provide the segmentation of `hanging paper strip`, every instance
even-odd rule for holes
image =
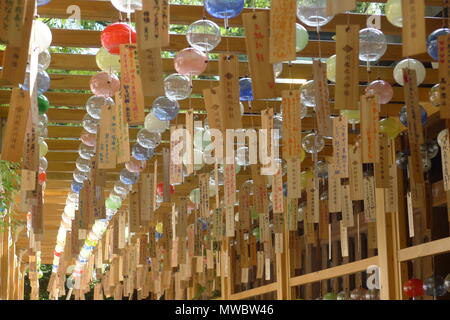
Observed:
[[[144,112],[144,98],[140,76],[138,61],[137,49],[136,45],[126,44],[121,44],[120,49],[121,77],[121,86],[122,106],[128,123],[133,125],[143,124],[145,115]]]
[[[224,198],[226,214],[225,218],[226,226],[226,237],[234,237],[235,233],[234,209],[234,205],[236,201],[236,181],[235,164],[224,164]]]
[[[268,199],[268,195],[265,181],[264,177],[260,175],[260,169],[259,165],[251,165],[251,170],[253,182],[254,194],[254,199],[255,209],[258,214],[267,213],[269,212]]]
[[[26,127],[24,146],[23,153],[22,163],[21,178],[21,190],[34,190],[35,186],[34,184],[36,180],[35,176],[39,166],[39,151],[38,142],[37,119],[37,106],[31,106],[30,112],[28,112],[28,119]],[[33,119],[36,118],[36,121]]]
[[[286,208],[287,212],[288,228],[289,231],[295,231],[297,230],[298,212],[298,199],[294,198],[296,199],[287,199],[287,204]]]
[[[267,212],[268,213],[263,213],[259,215],[260,231],[261,236],[261,240],[263,244],[264,252],[266,258],[271,258],[272,256],[272,239],[271,232],[269,224],[269,213]]]
[[[117,126],[117,164],[124,163],[130,161],[130,146],[129,135],[128,124],[125,117],[124,110],[122,105],[122,101],[121,94],[117,93],[115,97]]]
[[[194,147],[193,143],[194,133],[194,122],[193,118],[194,114],[193,109],[188,109],[185,115],[186,136],[184,140],[184,150],[187,161],[186,168],[186,174],[189,175],[194,172],[194,155],[193,151]]]
[[[349,176],[348,163],[348,157],[349,159],[348,150],[348,126],[347,117],[343,116],[333,118],[333,150],[334,164],[335,176],[342,178],[346,178]]]
[[[28,92],[15,88],[12,91],[8,115],[5,132],[2,145],[2,160],[5,160],[13,162],[19,162],[22,157],[22,151],[23,151],[26,128],[30,110],[30,97]]]
[[[120,249],[124,249],[126,244],[125,235],[125,229],[126,219],[125,214],[123,211],[118,214],[118,218],[119,224],[118,223],[119,228],[118,239],[118,248]]]
[[[326,15],[329,16],[333,16],[339,13],[344,13],[347,11],[351,11],[355,9],[356,7],[356,0],[327,0],[326,7]]]
[[[101,115],[98,133],[97,152],[99,153],[98,160],[98,168],[103,169],[113,169],[116,167],[117,153],[117,117],[116,106],[107,105],[109,106],[101,106]]]
[[[363,180],[364,202],[364,212],[366,217],[369,221],[373,221],[376,217],[376,211],[375,188],[375,181],[373,176],[364,176]]]
[[[335,109],[358,109],[359,89],[358,75],[359,65],[359,25],[338,25],[336,28],[336,53],[337,57],[336,64],[336,76],[335,99]]]
[[[161,0],[161,14],[162,18],[161,29],[161,46],[164,47],[168,46],[170,43],[170,33],[169,35],[170,27],[170,5],[169,0]],[[159,0],[154,0],[155,2]]]
[[[158,175],[158,161],[157,158],[154,162],[153,167],[153,186],[151,190],[151,192],[149,196],[152,197],[151,201],[153,204],[153,210],[156,210],[157,208],[157,202],[156,204],[157,198],[157,193]]]
[[[329,237],[329,220],[328,203],[325,201],[320,201],[320,205],[319,230],[319,239],[322,241],[328,241]]]
[[[404,86],[404,90],[407,113],[408,125],[408,135],[411,163],[409,169],[410,174],[416,183],[424,183],[423,166],[422,154],[420,146],[424,143],[423,130],[421,118],[421,113],[418,95],[417,78],[416,71],[409,69],[403,69]]]
[[[168,148],[164,148],[162,152],[163,154],[163,193],[162,198],[163,196],[163,202],[170,202],[171,197],[170,188],[170,151]]]
[[[283,117],[283,158],[286,160],[294,158],[299,158],[301,150],[301,128],[300,105],[300,92],[297,90],[284,90],[282,93]]]
[[[376,222],[368,222],[367,225],[368,229],[367,234],[367,243],[368,249],[376,249],[377,247],[377,237],[376,226]]]
[[[353,227],[354,225],[354,221],[353,208],[352,201],[350,197],[350,186],[345,183],[341,185],[342,189],[341,193],[342,199],[342,222],[345,227]]]
[[[316,243],[314,223],[310,223],[304,220],[303,222],[304,226],[304,235],[306,242],[306,244],[310,245]]]
[[[212,229],[213,236],[215,241],[222,241],[223,239],[223,217],[222,208],[218,208],[214,210],[213,223],[213,231]]]
[[[398,178],[396,160],[395,140],[388,139],[388,144],[388,186],[385,190],[385,211],[393,213],[398,212]]]
[[[317,122],[317,130],[319,134],[323,136],[328,137],[332,136],[332,122],[330,114],[329,95],[326,73],[326,64],[317,59],[313,60],[313,73],[314,81],[315,97],[316,105],[315,110]]]
[[[43,200],[43,194],[42,187],[39,183],[36,188],[36,191],[34,191],[35,195],[36,202],[32,207],[32,226],[34,235],[43,235],[44,231]]]
[[[70,237],[69,241],[71,242],[71,249],[70,253],[72,257],[74,257],[79,254],[80,247],[79,243],[80,243],[78,236],[79,232],[79,218],[77,213],[76,211],[75,219],[72,224],[71,234]]]
[[[315,186],[315,181],[310,181],[309,180],[307,188],[306,186],[307,196],[307,208],[305,220],[308,223],[319,223],[320,212],[319,209],[319,194],[317,189]]]
[[[276,135],[273,131],[274,127],[273,122],[273,117],[274,113],[272,108],[268,108],[261,111],[261,129],[262,129],[259,133],[259,156],[262,167],[268,170],[271,174],[275,174],[275,165],[274,161],[276,156],[275,154],[275,148],[273,148],[272,141]],[[254,151],[258,148],[255,140]],[[251,139],[249,143],[252,143]]]
[[[291,61],[296,59],[296,50],[295,46],[296,40],[296,0],[271,0],[270,19],[270,58],[269,62],[273,64],[278,62]]]
[[[439,68],[439,76],[440,116],[443,119],[450,119],[450,35],[438,37]]]
[[[20,46],[22,42],[22,33],[24,20],[24,16],[26,11],[26,2],[22,0],[10,0],[8,1],[3,1],[0,5],[0,18],[2,22],[0,25],[0,42],[8,45],[9,46]]]
[[[86,218],[87,224],[87,228],[90,228],[91,224],[93,224],[94,221],[94,199],[96,196],[95,188],[90,180],[86,179],[83,183],[83,188],[82,192],[84,197],[83,206],[80,210],[83,212],[83,216],[87,217]],[[101,209],[99,205],[97,209]],[[96,206],[98,204],[96,203],[95,203]]]
[[[445,192],[450,190],[450,143],[449,139],[448,130],[442,140],[441,151],[442,171],[444,188]]]
[[[414,227],[414,212],[412,202],[412,196],[411,192],[408,192],[407,195],[407,205],[408,221],[408,225],[409,237],[411,238],[415,236]]]
[[[24,0],[14,0],[14,4],[12,1],[2,1],[0,5],[1,6],[0,15],[0,37],[6,36],[6,42],[10,42],[5,50],[2,64],[3,68],[0,72],[0,79],[15,85],[22,84],[25,78],[25,70],[28,62],[30,39],[35,11],[36,2],[32,0],[22,1]],[[0,38],[0,43],[5,42],[5,39]]]
[[[426,43],[425,9],[425,0],[417,0],[413,1],[407,0],[409,1],[402,1],[401,8],[402,6],[402,14],[403,28],[402,26],[403,56],[406,57],[413,56],[427,52]]]
[[[153,212],[153,203],[152,190],[154,182],[154,177],[152,173],[144,172],[140,174],[140,183],[139,188],[140,196],[139,194],[140,200],[140,219],[143,223],[144,226],[149,222],[151,218],[150,218]]]
[[[380,134],[379,143],[380,147],[379,156],[380,154],[379,162],[375,164],[375,179],[377,188],[389,188],[389,143],[388,138],[386,134]]]
[[[340,228],[340,234],[341,252],[341,256],[343,257],[347,257],[349,256],[348,237],[348,232],[347,228],[342,220],[341,220],[339,224]]]
[[[132,190],[130,193],[129,214],[129,228],[130,232],[138,232],[140,228],[140,214],[139,203],[140,205],[139,196],[139,190]]]
[[[248,231],[250,230],[250,185],[247,183],[243,183],[240,188],[239,193],[239,226],[241,230]]]
[[[361,98],[361,121],[362,153],[362,159],[363,163],[378,163],[379,161],[379,111],[380,107],[376,96],[366,96],[362,95]]]
[[[167,4],[163,4],[161,0],[152,0],[148,1],[143,1],[142,6],[142,11],[136,10],[136,21],[137,41],[143,49],[159,48],[168,43],[162,43],[165,41],[165,37],[163,35],[163,7]],[[168,28],[165,25],[164,28]]]
[[[184,130],[182,125],[175,126],[177,125],[171,125],[170,128],[170,185],[178,185],[183,183],[183,174],[182,151],[184,144],[184,136],[182,135],[174,134],[175,130]]]
[[[340,179],[335,173],[335,167],[334,163],[334,159],[329,159],[332,160],[328,162],[328,206],[330,212],[341,212],[342,208]]]
[[[269,12],[255,12],[251,13],[244,13],[242,17],[245,33],[246,51],[248,56],[250,73],[252,80],[253,97],[256,99],[276,98],[277,97],[273,67],[269,60],[270,60],[270,54],[269,50],[270,46],[269,41]]]
[[[209,201],[209,173],[204,173],[199,175],[199,179],[200,199],[200,212],[202,217],[206,217],[209,216],[209,210],[210,206]]]
[[[288,199],[296,199],[301,198],[301,191],[303,186],[301,186],[301,164],[300,159],[296,158],[287,159],[287,190],[288,196],[287,194]]]
[[[239,96],[240,98],[239,85],[239,63],[237,55],[225,54],[221,54],[219,57],[219,75],[220,79],[219,88],[220,106],[222,109],[222,113],[225,129],[238,129],[242,128],[242,119],[240,111]]]
[[[276,213],[281,214],[284,212],[283,203],[284,202],[283,195],[283,185],[282,168],[280,167],[277,172],[273,177],[272,175],[272,197],[273,213]],[[288,191],[289,189],[289,184],[288,186]]]
[[[161,56],[161,49],[159,48],[143,49],[138,45],[139,73],[143,95],[153,97],[161,96],[165,95],[164,85],[163,64]]]
[[[223,130],[225,128],[224,119],[222,115],[222,110],[220,106],[220,101],[219,90],[218,88],[203,89],[203,94],[205,106],[207,113],[208,121],[211,128],[219,130]]]
[[[363,200],[363,188],[362,186],[363,178],[362,161],[361,148],[359,144],[349,145],[349,174],[350,190],[350,194],[351,200],[355,201],[359,200]]]

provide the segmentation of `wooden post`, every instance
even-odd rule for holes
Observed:
[[[282,236],[283,238],[283,253],[276,253],[276,264],[277,296],[277,300],[291,300],[291,291],[289,286],[290,268],[289,242],[289,232],[285,223],[284,227],[284,231]]]
[[[398,198],[396,212],[392,212],[393,224],[393,232],[395,243],[396,250],[406,248],[407,244],[407,210],[405,206],[405,189],[403,175],[403,170],[399,168],[394,164],[396,167],[396,179],[394,180],[397,184],[397,188]],[[408,299],[403,294],[403,283],[408,279],[408,269],[407,262],[402,262],[398,260],[398,256],[397,253],[394,257],[396,265],[396,276],[395,282],[396,286],[395,290],[397,299]],[[395,161],[396,151],[399,149],[400,139],[396,139],[393,143],[392,153],[391,157]]]
[[[231,272],[230,259],[227,259],[227,261],[224,261],[221,259],[221,297],[222,300],[229,300],[232,293],[232,281]],[[222,243],[221,254],[221,258],[225,252],[229,255],[230,251],[229,238],[227,237]],[[225,263],[228,263],[228,269],[229,275],[228,277],[224,277]]]
[[[8,280],[8,242],[9,228],[1,232],[0,241],[1,241],[0,246],[1,244],[0,251],[0,299],[5,300],[7,299],[8,283],[7,278]]]
[[[384,188],[376,188],[376,215],[377,237],[378,256],[379,260],[380,278],[380,300],[389,300],[394,298],[395,289],[394,276],[395,268],[393,263],[394,259],[392,232],[393,228],[392,223],[392,213],[385,213]]]

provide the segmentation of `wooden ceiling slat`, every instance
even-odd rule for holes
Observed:
[[[66,47],[93,48],[98,48],[101,46],[100,39],[100,31],[84,30],[52,29],[53,38],[52,45]],[[328,57],[335,54],[335,41],[322,41],[310,40],[306,48],[296,55],[299,57],[317,57],[319,50],[319,44],[323,57]],[[245,37],[222,37],[222,40],[216,48],[212,51],[213,53],[230,52],[240,54],[246,54]],[[162,49],[172,51],[179,51],[189,46],[185,35],[171,34],[169,47]],[[386,52],[382,59],[384,61],[396,61],[402,58],[402,44],[389,44]],[[414,57],[422,61],[431,62],[432,58],[427,54],[422,54]]]
[[[44,235],[41,243],[43,263],[51,263],[62,211],[75,167],[74,163],[78,155],[76,151],[79,145],[79,140],[59,140],[47,139],[50,151],[47,155],[49,166],[47,174],[46,193],[44,208]],[[92,48],[100,47],[100,31],[76,30],[64,30],[54,29],[53,34],[53,46]],[[109,1],[77,0],[75,4],[80,6],[82,19],[112,22],[118,20],[119,14]],[[51,68],[61,70],[77,70],[98,71],[94,55],[52,54]],[[189,24],[203,17],[204,11],[203,6],[170,5],[170,18],[172,24]],[[83,107],[91,94],[52,92],[45,93],[53,106]],[[89,76],[58,75],[52,75],[52,89],[74,89],[89,90]],[[68,18],[67,7],[74,4],[73,0],[58,0],[37,9],[41,17]],[[84,110],[53,108],[48,113],[51,122],[79,122],[85,114]],[[312,79],[311,65],[295,65],[289,68],[285,65],[281,78]],[[214,52],[224,52],[228,46],[231,52],[245,54],[244,37],[225,37]],[[74,126],[49,126],[49,136],[55,138],[71,138],[78,139],[82,129]],[[397,61],[402,59],[401,45],[390,44],[383,61]],[[393,83],[392,67],[373,67],[371,77],[379,77]],[[188,194],[197,184],[197,177],[190,176],[183,185],[176,187],[176,196]],[[171,35],[171,43],[167,50],[177,51],[188,46],[184,35]],[[322,28],[322,31],[334,33],[336,25],[347,23],[348,15],[337,15],[332,21]],[[317,57],[319,43],[316,41],[310,41],[309,45],[297,56],[302,57]],[[382,15],[381,20],[382,31],[390,35],[401,35],[402,30],[393,26]],[[335,41],[322,41],[320,44],[323,57],[328,57],[335,53]],[[258,111],[269,106],[279,108],[280,102],[268,101],[253,101],[251,111]],[[117,178],[121,165],[115,169],[107,171],[106,190],[110,190]],[[442,18],[426,18],[427,33],[442,26]],[[396,116],[402,104],[382,105],[382,114]],[[260,117],[245,116],[243,125],[248,128],[253,123],[257,128],[260,124]],[[351,14],[351,22],[364,26],[368,15]],[[428,69],[425,84],[434,84],[437,80],[437,70]],[[194,93],[201,93],[201,90],[210,86],[209,81],[194,81]],[[172,59],[163,59],[164,70],[167,74],[175,72]],[[10,90],[0,90],[0,104],[9,104]],[[196,110],[204,110],[203,100],[194,97],[190,102]],[[217,61],[211,61],[205,75],[217,75]],[[403,88],[395,87],[395,101],[403,101]],[[364,83],[367,78],[367,70],[363,67],[359,68],[359,80]],[[428,101],[428,88],[419,88],[421,101]],[[229,21],[230,26],[242,26],[242,15]],[[27,248],[28,244],[24,236],[17,244],[17,248]],[[303,119],[303,129],[312,128],[311,118]],[[333,149],[328,145],[320,155],[321,157],[331,155]],[[240,69],[243,75],[248,72],[248,63],[240,62]],[[249,178],[248,170],[240,174],[238,179],[239,183]],[[426,0],[427,5],[442,5],[442,0]],[[311,167],[312,162],[309,156],[303,163],[303,168]],[[0,106],[0,116],[6,117],[8,108]],[[277,84],[278,92],[290,87],[286,84]],[[418,59],[429,62],[431,58],[427,55],[420,55]],[[184,110],[189,107],[189,101],[181,101],[181,106]],[[206,14],[206,18],[223,25],[223,20],[216,20]],[[153,98],[146,98],[146,107],[151,106]],[[185,122],[182,114],[176,119],[180,123]],[[131,138],[135,137],[137,129],[131,129]],[[386,2],[382,0],[374,0],[373,2]],[[331,95],[335,89],[331,86]],[[253,9],[245,9],[245,13]],[[246,112],[250,111],[246,104]],[[167,132],[163,138],[167,139]],[[361,86],[361,91],[365,88]]]
[[[52,106],[68,106],[70,100],[71,106],[83,107],[90,96],[90,94],[72,93],[48,92],[46,94]],[[84,109],[73,109],[51,108],[48,113],[49,118],[51,122],[63,123],[70,122],[80,122],[85,114],[86,113]],[[268,107],[276,108],[274,110],[279,110],[281,102],[280,101],[258,100],[252,102],[252,108],[250,111],[248,104],[244,103],[245,112],[249,113],[254,112],[258,112]],[[191,101],[187,100],[179,101],[181,109],[185,110],[191,107],[195,110],[205,110],[203,98],[191,98]],[[402,105],[397,103],[393,104],[381,105],[381,114],[388,116],[397,116]],[[10,90],[0,90],[0,104],[8,104],[10,99]],[[7,117],[8,107],[0,107],[0,117]],[[146,99],[146,106],[151,106],[153,98]],[[425,102],[428,99],[425,93],[424,93]]]
[[[95,60],[95,55],[69,54],[53,53],[50,69],[67,70],[100,71]],[[283,71],[279,77],[281,79],[285,78],[294,79],[311,79],[312,75],[312,65],[308,64],[293,64],[289,67],[286,62],[283,67]],[[393,76],[393,67],[380,67],[375,66],[371,67],[371,77],[378,77],[388,82],[395,83]],[[428,68],[424,84],[431,84],[435,83],[438,76],[438,70],[434,69]],[[176,73],[174,66],[173,59],[165,58],[163,60],[163,69],[166,74]],[[216,60],[210,61],[207,70],[202,74],[207,75],[218,75],[218,64]],[[367,68],[364,66],[359,66],[359,82],[367,82]],[[247,62],[240,62],[241,75],[248,73],[248,66]],[[3,58],[3,52],[0,52],[0,62]]]
[[[69,89],[80,90],[89,90],[89,83],[92,76],[86,75],[76,75],[50,74],[51,82],[51,88],[54,90],[65,90]],[[193,87],[192,94],[202,94],[203,90],[209,88],[218,86],[219,81],[213,80],[193,80]],[[394,86],[394,94],[393,101],[404,102],[404,91],[403,87]],[[280,97],[282,91],[291,89],[291,85],[288,83],[276,83],[276,92],[278,97]],[[426,102],[429,98],[429,88],[419,87],[419,99]],[[333,98],[334,94],[334,84],[329,85],[330,97]],[[363,95],[366,86],[360,85],[360,91]],[[293,84],[294,89],[301,86]],[[73,93],[67,93],[68,99]]]
[[[76,4],[80,7],[83,20],[90,20],[112,22],[118,21],[119,17],[119,13],[112,5],[109,1],[78,0]],[[172,5],[170,7],[170,19],[172,24],[188,25],[197,20],[202,19],[204,15],[206,19],[212,20],[221,26],[225,26],[223,19],[217,19],[207,14],[204,10],[203,6],[183,5]],[[68,6],[73,5],[73,0],[60,0],[53,1],[49,4],[38,8],[38,13],[43,17],[67,19],[68,15],[66,12]],[[341,14],[336,16],[326,25],[320,29],[325,32],[335,32],[336,24],[347,24],[347,15]],[[384,33],[389,34],[400,35],[402,31],[388,22],[385,16],[381,17],[381,27]],[[429,32],[441,27],[443,22],[438,18],[427,18],[426,25]],[[366,25],[367,15],[361,14],[351,14],[352,23],[360,24],[361,26]],[[242,15],[229,20],[229,25],[233,27],[242,27]],[[426,5],[431,5],[442,6],[442,1],[438,0],[426,1]],[[253,12],[252,8],[246,8],[242,13]],[[262,11],[266,11],[269,9],[256,9],[257,12]],[[365,1],[368,2],[385,2],[383,1]],[[316,29],[308,27],[309,30],[314,31]],[[134,21],[134,14],[130,19]]]

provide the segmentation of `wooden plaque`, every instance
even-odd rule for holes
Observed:
[[[296,59],[296,49],[295,45],[296,41],[296,0],[271,0],[270,19],[270,57],[269,62],[273,64],[275,63],[294,60]]]
[[[335,99],[335,109],[358,109],[359,91],[359,76],[358,72],[359,68],[359,25],[338,25],[336,28],[336,54],[337,58],[336,63],[336,76]]]
[[[242,18],[246,36],[245,38],[246,46],[246,51],[248,56],[250,73],[252,80],[253,95],[255,99],[276,98],[275,80],[273,66],[270,62],[269,25],[269,12],[254,12],[252,13],[246,13],[242,14]]]
[[[425,0],[417,0],[411,1],[407,1],[402,1],[401,5],[402,9],[403,25],[402,29],[403,51],[403,57],[409,57],[427,52],[426,43],[425,9]]]

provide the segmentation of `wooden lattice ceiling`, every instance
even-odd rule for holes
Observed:
[[[48,178],[44,211],[45,230],[42,245],[42,263],[51,263],[52,255],[61,214],[72,177],[79,144],[78,139],[82,130],[80,122],[85,113],[84,106],[91,94],[76,92],[61,92],[61,90],[89,90],[90,75],[80,75],[66,74],[70,70],[85,71],[98,71],[94,55],[76,54],[59,54],[53,53],[50,69],[64,72],[51,75],[51,91],[45,93],[53,107],[48,113],[50,124],[48,128],[49,138],[47,142],[49,146],[47,157],[49,164],[47,175]],[[52,46],[86,48],[100,48],[100,31],[80,30],[52,29],[53,39]],[[119,20],[119,12],[107,1],[79,0],[75,3],[80,7],[82,20],[104,21],[108,23]],[[170,20],[172,24],[188,25],[206,15],[202,6],[170,5]],[[246,114],[243,118],[244,127],[260,127],[259,111],[267,107],[273,107],[278,111],[280,102],[274,101],[254,101],[250,110],[246,104]],[[71,0],[59,0],[38,8],[38,13],[41,17],[63,19],[69,17],[65,10],[75,2]],[[289,79],[312,79],[312,66],[308,64],[293,64],[290,68],[286,63],[280,78]],[[244,37],[224,37],[214,53],[224,52],[228,47],[231,52],[245,54]],[[382,106],[381,115],[397,116],[403,104],[403,88],[395,86],[393,102]],[[427,67],[427,76],[419,91],[420,101],[428,101],[429,88],[437,82],[437,71]],[[394,67],[373,67],[369,78],[373,80],[379,77],[394,84],[392,72]],[[383,58],[383,62],[394,62],[402,59],[401,44],[389,44],[388,49]],[[171,35],[170,46],[163,49],[175,52],[189,46],[184,35]],[[0,114],[4,119],[7,115],[10,93],[9,88],[3,87],[0,91]],[[297,55],[300,57],[318,57],[319,42],[311,39],[308,46]],[[176,196],[187,195],[197,184],[195,177],[190,177],[185,184],[176,187]],[[336,25],[346,23],[348,19],[347,15],[338,15],[332,21],[322,28],[323,32],[334,33]],[[187,109],[191,106],[197,111],[204,112],[204,104],[201,98],[181,101],[181,109]],[[194,80],[193,85],[193,94],[200,94],[204,88],[217,85],[218,81],[202,80]],[[400,36],[402,31],[389,23],[386,18],[381,17],[381,28],[385,34]],[[321,41],[320,46],[323,59],[335,53],[335,41]],[[428,33],[442,26],[442,19],[429,17],[425,20]],[[352,14],[350,18],[351,23],[359,24],[364,28],[368,15]],[[360,89],[362,93],[368,78],[366,67],[361,66],[359,71]],[[107,189],[116,181],[121,166],[108,173]],[[172,59],[163,59],[164,73],[169,74],[175,72]],[[218,66],[216,61],[211,61],[205,75],[217,75]],[[302,123],[304,129],[313,129],[312,118],[305,118]],[[241,15],[228,23],[234,27],[242,27]],[[240,76],[248,74],[247,62],[240,62]],[[250,177],[249,171],[244,171],[239,175],[238,184]],[[433,6],[442,6],[442,0],[427,0],[425,4]],[[289,88],[289,84],[277,83],[277,92]],[[135,140],[138,128],[130,128],[130,139]],[[425,62],[431,62],[429,55],[422,55],[415,58]],[[327,156],[332,154],[331,147],[327,147],[320,156]],[[19,241],[18,247],[27,248],[26,237]],[[175,120],[179,123],[184,123],[184,115],[180,114]],[[151,106],[152,98],[146,98],[146,109]],[[223,26],[223,20],[208,18]],[[303,166],[310,166],[312,161],[308,158]],[[334,94],[334,88],[331,84],[330,89],[331,99]],[[162,138],[168,142],[168,133]],[[386,2],[381,0],[369,2]],[[198,114],[200,119],[205,115]],[[433,111],[428,104],[427,109]]]

